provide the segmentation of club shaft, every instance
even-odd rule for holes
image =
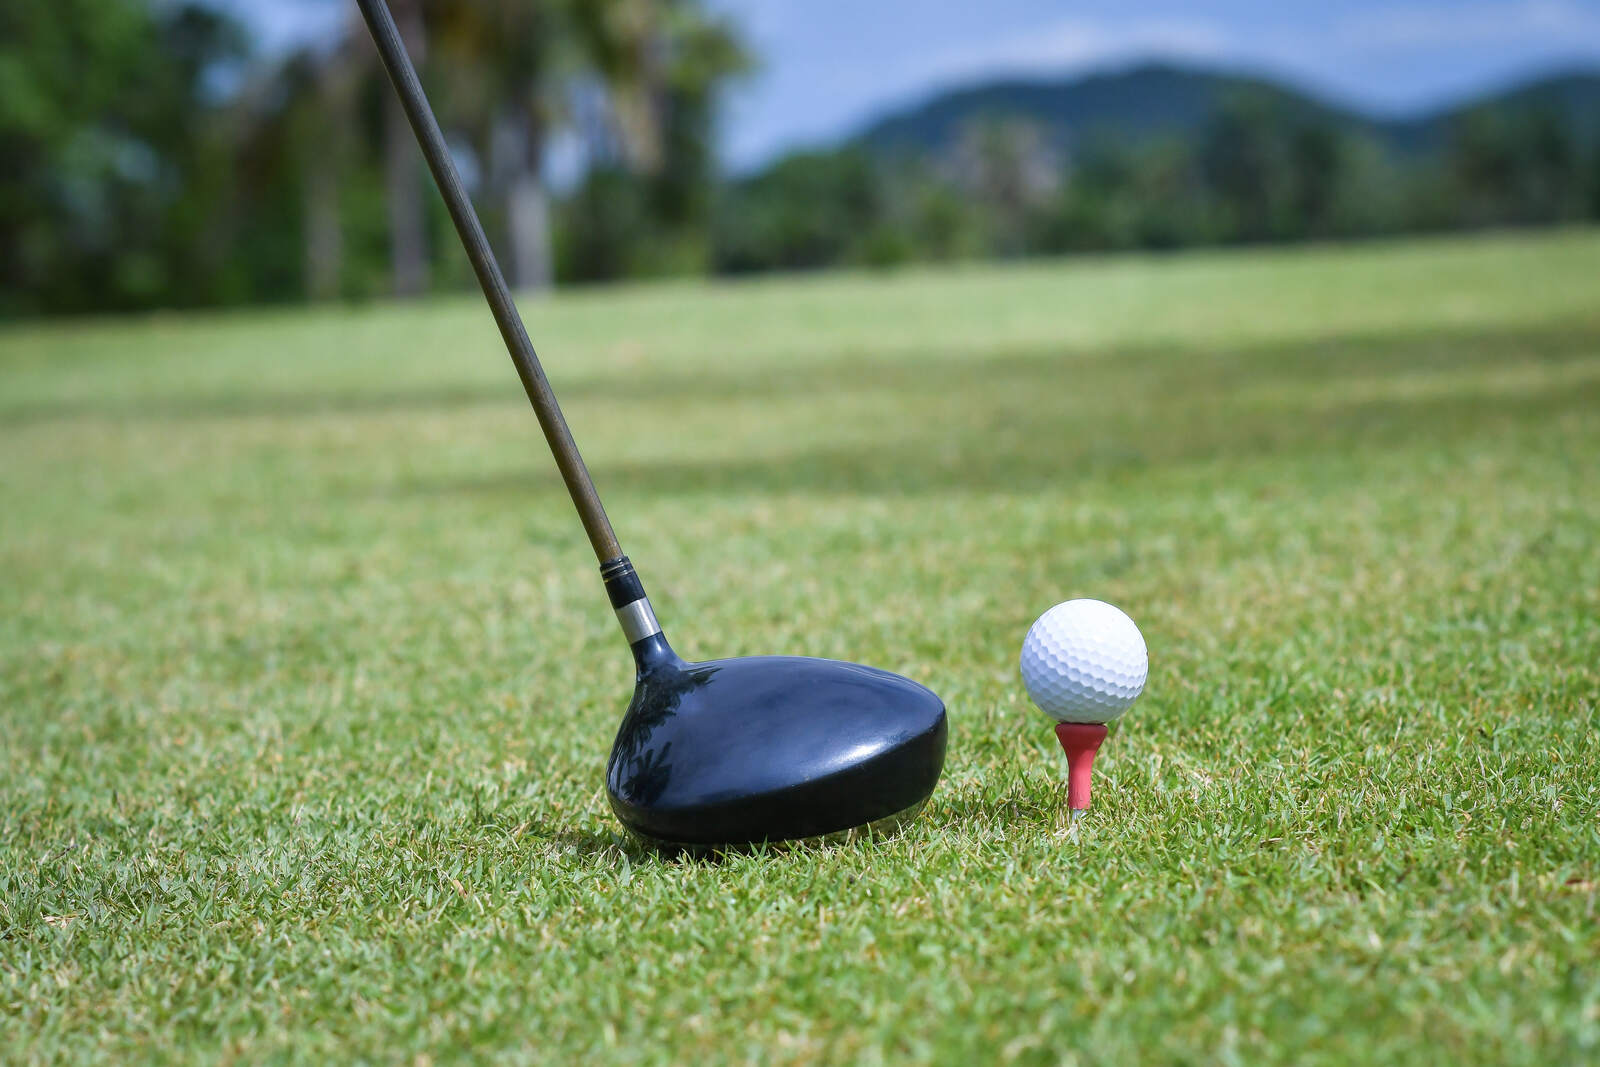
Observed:
[[[500,331],[598,560],[604,564],[624,555],[528,335],[505,280],[457,170],[395,22],[384,0],[356,0],[387,72],[398,95]]]

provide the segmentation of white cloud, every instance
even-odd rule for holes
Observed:
[[[1394,51],[1433,47],[1453,47],[1501,43],[1539,43],[1595,46],[1600,43],[1600,14],[1571,0],[1516,0],[1512,2],[1488,2],[1442,5],[1401,5],[1376,13],[1350,19],[1339,24],[1332,36],[1341,47],[1356,51]]]
[[[985,41],[974,41],[971,46],[941,54],[919,67],[919,79],[942,84],[1000,74],[1055,74],[1138,58],[1220,59],[1234,51],[1231,37],[1219,24],[1199,19],[1147,18],[1120,20],[1068,18],[1027,33]]]
[[[1008,74],[1063,74],[1136,59],[1155,58],[1259,64],[1287,69],[1317,69],[1335,56],[1379,58],[1409,51],[1486,46],[1544,47],[1600,54],[1600,7],[1572,0],[1470,0],[1464,3],[1398,4],[1376,11],[1290,29],[1232,25],[1206,18],[1066,18],[1025,34],[972,42],[969,46],[932,57],[904,73],[911,79],[933,84],[949,84]]]
[[[1334,54],[1376,56],[1434,48],[1456,48],[1489,45],[1544,46],[1600,53],[1600,8],[1573,0],[1480,0],[1476,2],[1392,5],[1382,10],[1290,29],[1229,25],[1203,18],[1064,19],[1025,34],[974,43],[962,49],[941,55],[921,65],[916,74],[934,83],[974,80],[998,74],[1057,74],[1141,58],[1240,61],[1291,67],[1313,66]]]

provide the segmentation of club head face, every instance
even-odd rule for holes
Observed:
[[[632,833],[654,843],[712,849],[825,836],[910,816],[926,801],[941,774],[947,735],[945,707],[938,696],[919,684],[889,672],[846,662],[798,657],[755,657],[687,663],[674,657],[642,670],[612,751],[607,772],[608,795],[615,814]]]

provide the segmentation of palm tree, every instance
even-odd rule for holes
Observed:
[[[285,120],[283,151],[294,161],[300,192],[304,294],[310,300],[327,300],[339,296],[344,268],[345,241],[340,211],[340,184],[349,167],[356,136],[355,99],[361,71],[350,59],[348,45],[325,52],[308,48],[289,58],[278,75],[278,83],[288,102]]]
[[[634,170],[670,185],[687,181],[704,191],[711,178],[710,128],[716,89],[729,77],[747,72],[753,64],[731,27],[723,20],[705,14],[693,0],[592,0],[577,6],[575,24],[585,53],[606,85],[628,163]]]
[[[410,296],[420,294],[428,288],[430,276],[427,243],[423,176],[412,132],[398,96],[385,92],[384,163],[391,237],[391,256],[394,289],[397,295]],[[422,0],[390,0],[391,10],[413,62],[420,67],[426,58],[427,42]]]
[[[452,93],[468,113],[486,153],[485,185],[503,199],[510,279],[515,287],[534,290],[548,288],[553,278],[548,198],[543,175],[547,135],[560,115],[560,96],[565,80],[578,66],[570,28],[571,5],[584,0],[430,0],[426,10],[438,52],[450,56]]]

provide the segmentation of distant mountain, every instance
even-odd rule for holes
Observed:
[[[1391,141],[1402,145],[1428,149],[1442,146],[1452,125],[1473,112],[1492,111],[1511,116],[1551,115],[1588,142],[1600,140],[1600,69],[1568,71],[1531,80],[1408,120],[1392,121],[1381,125]]]
[[[1551,112],[1589,135],[1600,135],[1600,70],[1583,70],[1547,77],[1406,120],[1381,119],[1324,101],[1307,92],[1264,77],[1195,67],[1150,63],[1124,69],[1065,79],[1004,79],[944,92],[921,104],[873,121],[851,141],[876,154],[893,156],[938,154],[950,149],[973,123],[991,120],[1023,120],[1033,124],[1053,147],[1067,149],[1099,136],[1138,141],[1160,136],[1192,137],[1231,100],[1248,95],[1287,115],[1319,120],[1354,132],[1367,133],[1400,152],[1426,151],[1442,143],[1452,123],[1466,112],[1491,107],[1514,113]]]

